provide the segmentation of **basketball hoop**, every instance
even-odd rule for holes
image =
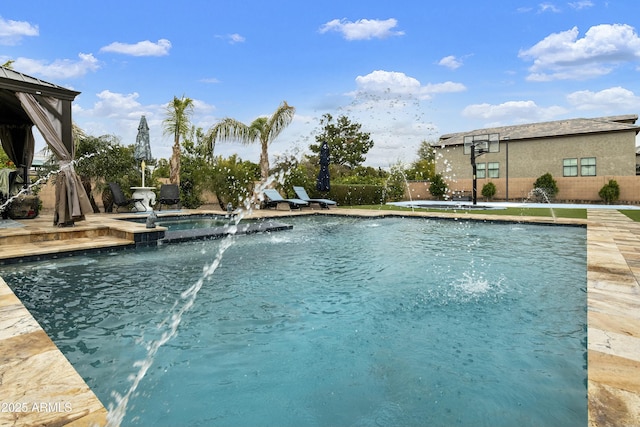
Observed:
[[[472,176],[473,180],[472,195],[473,205],[477,205],[477,175],[476,158],[484,154],[491,152],[499,152],[499,134],[497,133],[489,134],[469,135],[463,137],[464,146],[463,150],[464,154],[470,154],[470,159],[472,167]]]

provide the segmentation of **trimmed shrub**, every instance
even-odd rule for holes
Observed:
[[[332,184],[330,190],[327,195],[322,197],[336,201],[338,205],[345,206],[368,205],[382,204],[386,203],[385,191],[385,187],[381,185],[349,184]]]
[[[613,180],[609,180],[609,182],[602,187],[599,192],[600,197],[606,204],[610,204],[618,200],[620,196],[620,189],[617,181]]]
[[[431,184],[429,188],[429,193],[437,199],[441,200],[447,192],[447,185],[443,178],[441,174],[436,174],[433,178]]]
[[[538,178],[534,183],[534,191],[537,189],[542,190],[548,199],[552,199],[556,196],[559,191],[557,184],[555,180],[550,173],[546,173]]]
[[[482,196],[489,200],[491,200],[495,195],[497,191],[495,184],[493,182],[489,182],[485,184],[484,185],[481,192]]]

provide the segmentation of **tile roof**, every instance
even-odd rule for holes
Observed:
[[[439,139],[438,145],[462,145],[464,136],[484,134],[498,133],[501,140],[508,139],[512,141],[516,140],[546,138],[571,135],[634,130],[637,134],[640,130],[640,126],[635,125],[639,115],[625,115],[595,118],[580,118],[555,121],[480,129],[467,132],[454,133],[442,135]]]

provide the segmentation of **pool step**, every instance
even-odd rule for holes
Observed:
[[[48,240],[24,243],[4,244],[0,245],[0,265],[18,262],[27,262],[72,255],[80,253],[92,253],[108,251],[125,248],[130,246],[135,248],[135,242],[131,240],[115,237],[101,235],[103,236],[81,237],[76,237],[71,239],[55,240]]]
[[[123,248],[156,244],[158,240],[164,236],[164,228],[146,229],[144,224],[118,220],[114,217],[88,216],[86,220],[78,221],[73,227],[58,227],[53,225],[52,219],[47,217],[21,221],[12,228],[0,228],[0,265],[25,261],[36,261],[48,258],[54,258],[72,254],[110,251]]]

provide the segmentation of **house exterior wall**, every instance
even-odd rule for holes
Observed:
[[[499,178],[506,178],[507,164],[509,178],[537,178],[546,173],[551,173],[555,178],[563,176],[563,159],[572,158],[578,159],[578,170],[580,159],[590,157],[596,157],[596,176],[609,175],[622,176],[635,175],[636,154],[635,149],[635,131],[605,133],[568,136],[550,138],[509,141],[501,140],[499,152],[485,154],[476,158],[476,164],[499,162]],[[447,178],[472,179],[472,172],[469,154],[464,154],[462,145],[452,146],[436,147],[436,172]]]
[[[476,158],[476,165],[498,163],[498,177],[488,177],[488,170],[484,178],[478,173],[477,185],[478,199],[481,199],[481,188],[486,183],[491,181],[498,187],[495,199],[504,201],[507,197],[507,185],[509,199],[525,199],[530,192],[536,179],[546,173],[550,173],[557,182],[560,189],[557,199],[571,201],[599,201],[598,191],[611,179],[615,179],[621,187],[621,201],[632,203],[640,202],[638,191],[640,180],[636,179],[636,163],[635,130],[604,133],[599,133],[535,139],[523,139],[515,141],[500,140],[499,152],[485,154]],[[469,154],[464,154],[462,145],[436,147],[436,172],[443,176],[452,191],[470,193],[472,189],[472,168]],[[596,176],[582,176],[580,162],[584,158],[596,158]],[[577,159],[578,177],[563,177],[563,159]]]

